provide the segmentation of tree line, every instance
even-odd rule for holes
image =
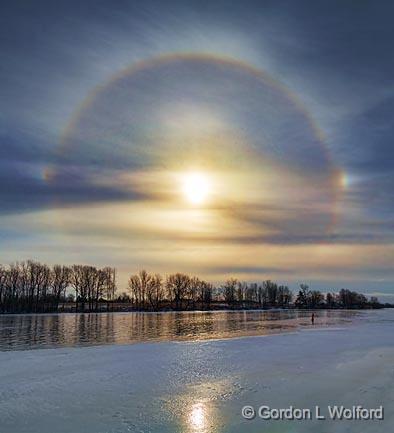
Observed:
[[[0,313],[15,313],[30,312],[34,313],[55,312],[59,310],[59,304],[75,303],[75,311],[98,311],[99,303],[105,300],[107,307],[115,300],[116,286],[116,272],[114,268],[107,267],[100,269],[92,266],[80,265],[65,266],[59,265],[50,266],[31,260],[25,262],[15,263],[7,267],[0,266]]]
[[[274,308],[377,308],[381,306],[376,298],[367,299],[364,295],[345,289],[337,293],[329,292],[325,294],[317,290],[312,290],[302,283],[296,297],[288,286],[278,284],[270,280],[259,283],[246,283],[233,278],[228,279],[224,284],[217,286],[199,278],[182,273],[175,273],[164,277],[159,274],[151,274],[144,270],[130,276],[126,290],[120,294],[117,290],[116,271],[113,267],[97,268],[93,266],[76,264],[71,266],[57,265],[51,266],[31,260],[12,264],[7,267],[0,265],[0,313],[23,313],[28,312],[37,313],[67,311],[93,312],[98,311],[132,310],[143,311],[233,309]]]
[[[329,292],[324,295],[324,294],[317,290],[310,290],[308,286],[302,283],[294,303],[297,308],[340,308],[353,309],[374,308],[378,308],[381,306],[377,298],[373,296],[368,300],[365,295],[346,289],[341,289],[339,293]]]

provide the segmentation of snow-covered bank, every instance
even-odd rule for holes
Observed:
[[[391,431],[394,420],[394,311],[383,315],[384,320],[338,329],[313,330],[284,335],[189,343],[149,343],[126,346],[111,346],[8,352],[0,353],[0,433],[37,433],[194,432],[341,432],[374,433]],[[241,408],[246,404],[256,406],[267,405],[274,408],[284,408],[291,405],[301,408],[327,407],[327,405],[362,405],[369,408],[384,405],[384,421],[265,421],[257,418],[249,422],[241,418]]]

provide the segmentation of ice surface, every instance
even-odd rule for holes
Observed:
[[[159,433],[272,432],[375,433],[392,431],[394,420],[394,311],[382,312],[382,320],[359,324],[341,329],[308,330],[291,334],[198,342],[177,342],[145,343],[126,346],[112,346],[51,349],[0,353],[0,433],[92,433],[155,432]],[[263,404],[280,408],[291,405],[303,408],[326,407],[330,404],[363,405],[367,407],[385,406],[385,421],[264,421],[257,418],[251,421],[242,420],[241,409],[246,403],[257,407]]]

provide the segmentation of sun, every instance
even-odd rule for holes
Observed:
[[[191,172],[183,175],[182,178],[182,190],[185,198],[192,204],[198,205],[204,203],[207,199],[209,195],[211,190],[211,186],[210,181],[208,176],[203,173],[199,172]]]

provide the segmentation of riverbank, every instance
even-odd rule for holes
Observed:
[[[394,352],[393,313],[389,310],[380,312],[375,319],[343,328],[311,329],[280,335],[194,342],[169,342],[78,348],[66,348],[0,353],[0,416],[2,433],[37,433],[182,432],[231,432],[314,432],[318,431],[368,433],[388,432],[394,420]],[[258,418],[248,421],[241,417],[241,407],[267,405],[273,408],[285,408],[291,405],[301,408],[309,408],[342,405],[362,405],[367,408],[384,407],[384,420],[364,421],[316,421],[264,421]]]

